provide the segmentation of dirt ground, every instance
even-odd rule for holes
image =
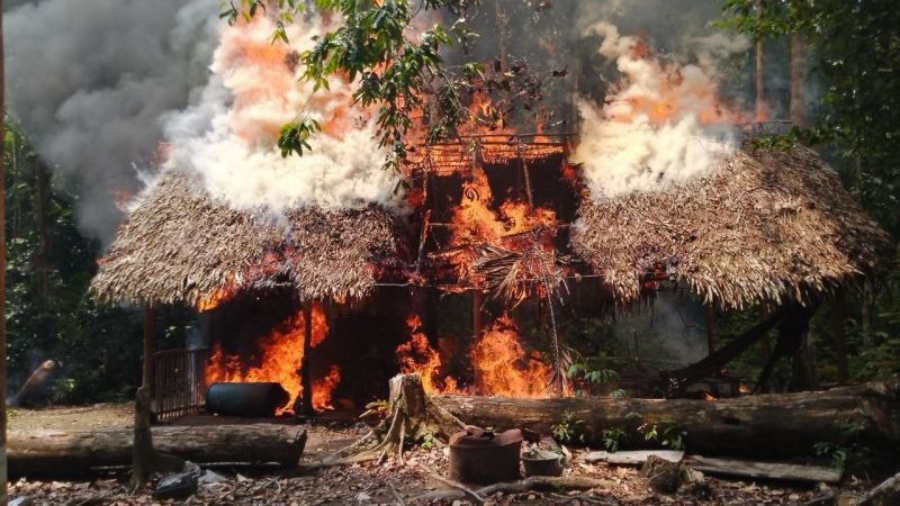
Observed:
[[[134,418],[133,406],[130,402],[120,404],[98,404],[87,406],[65,407],[50,407],[38,409],[29,409],[13,408],[8,411],[9,430],[13,431],[52,430],[87,430],[105,427],[114,428],[132,426]]]
[[[197,494],[184,501],[155,501],[149,492],[130,494],[126,485],[128,476],[124,474],[99,477],[92,481],[35,481],[21,479],[11,484],[10,497],[29,496],[38,505],[154,505],[161,504],[212,505],[394,505],[433,504],[459,505],[471,504],[464,499],[424,500],[421,495],[448,487],[431,476],[432,472],[444,476],[448,475],[449,453],[448,448],[410,448],[402,462],[393,458],[383,464],[368,463],[322,469],[306,473],[298,471],[262,472],[243,469],[216,469],[218,483],[202,483]],[[579,476],[605,480],[606,486],[588,491],[547,490],[495,495],[487,498],[485,504],[508,505],[541,505],[545,504],[588,505],[780,505],[802,504],[829,492],[824,484],[807,486],[719,479],[705,476],[701,485],[673,495],[659,495],[649,489],[635,468],[569,463],[565,472],[565,476]],[[16,410],[10,413],[10,427],[13,431],[48,429],[72,430],[130,426],[134,412],[128,404],[104,404],[89,407]],[[353,441],[368,430],[364,424],[349,422],[313,422],[308,425],[308,441],[304,462],[312,462]],[[863,489],[863,483],[851,480],[843,489]],[[575,458],[583,450],[573,449]]]

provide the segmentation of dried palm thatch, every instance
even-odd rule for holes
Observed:
[[[502,301],[509,307],[515,307],[526,299],[531,293],[548,294],[555,293],[565,282],[562,270],[558,268],[556,251],[545,247],[544,243],[537,239],[529,247],[512,250],[499,246],[487,244],[480,245],[477,249],[477,255],[472,266],[481,286],[489,292],[491,297]]]
[[[380,259],[396,259],[401,246],[393,218],[387,211],[373,206],[361,210],[332,212],[311,208],[292,210],[283,221],[238,211],[211,200],[199,182],[184,174],[170,170],[147,194],[122,227],[105,257],[100,260],[99,271],[92,283],[92,290],[102,300],[160,304],[179,303],[197,305],[217,293],[284,285],[293,285],[301,299],[357,299],[366,296],[373,288]]]
[[[622,299],[636,299],[649,272],[663,264],[676,279],[687,283],[703,300],[729,308],[740,308],[761,301],[779,301],[790,298],[803,302],[810,294],[826,292],[840,285],[857,286],[873,272],[889,251],[891,238],[868,217],[842,186],[835,172],[810,150],[799,147],[787,152],[745,148],[708,174],[666,191],[636,193],[600,201],[585,200],[571,240],[574,249],[594,266]]]

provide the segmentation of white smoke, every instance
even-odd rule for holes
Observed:
[[[722,56],[748,48],[746,41],[734,41],[724,44],[716,38],[692,39],[688,45],[694,47],[696,64],[682,64],[672,61],[665,62],[653,56],[639,38],[620,35],[617,27],[605,22],[599,22],[590,27],[589,32],[600,35],[603,40],[598,52],[605,57],[615,61],[622,78],[618,88],[600,107],[581,99],[578,104],[583,123],[580,134],[581,142],[573,156],[573,161],[582,164],[585,180],[594,198],[611,197],[637,191],[660,190],[700,175],[716,167],[722,158],[734,152],[738,146],[738,125],[741,116],[718,104],[715,65]]]
[[[316,37],[322,37],[327,31],[317,16],[310,15],[288,27],[289,44],[271,42],[275,24],[259,15],[249,23],[240,22],[235,26],[223,25],[220,30],[220,44],[213,57],[212,78],[194,106],[167,117],[165,131],[171,147],[166,167],[198,171],[212,195],[238,209],[251,210],[264,209],[277,214],[298,206],[314,205],[327,209],[345,208],[374,203],[388,204],[397,199],[398,174],[382,168],[387,152],[378,146],[374,117],[371,112],[353,105],[352,87],[341,77],[330,78],[328,88],[314,91],[313,84],[302,78],[303,64],[296,65],[296,55],[312,48]],[[311,151],[284,158],[276,145],[281,126],[298,118],[299,113],[317,121],[323,126],[323,131],[310,137]]]

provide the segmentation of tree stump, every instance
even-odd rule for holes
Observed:
[[[320,465],[338,465],[377,459],[381,462],[393,453],[402,460],[403,447],[407,438],[416,441],[429,437],[441,437],[448,440],[450,435],[464,429],[465,425],[458,419],[447,411],[433,403],[425,392],[419,374],[400,374],[391,379],[389,383],[389,404],[386,419],[360,440],[326,458]]]

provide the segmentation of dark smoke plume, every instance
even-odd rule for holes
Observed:
[[[116,195],[132,195],[142,187],[139,172],[149,167],[162,137],[160,118],[168,112],[186,107],[193,89],[207,81],[207,69],[215,43],[216,0],[57,0],[7,2],[5,17],[7,48],[7,89],[12,113],[21,121],[43,160],[54,169],[57,184],[76,198],[79,223],[83,231],[108,243],[123,215],[116,205]]]

